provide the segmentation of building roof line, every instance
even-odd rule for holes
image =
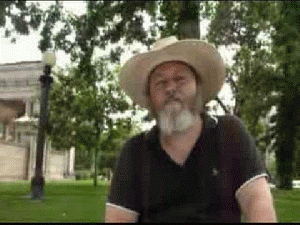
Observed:
[[[43,61],[40,60],[38,61],[23,61],[12,63],[3,63],[5,64],[0,63],[0,66],[13,65],[28,64],[36,63],[40,63]]]

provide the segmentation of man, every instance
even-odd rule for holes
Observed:
[[[239,222],[242,215],[248,222],[276,222],[271,193],[267,182],[268,176],[256,150],[253,141],[238,118],[233,116],[225,116],[217,118],[213,118],[203,113],[204,105],[216,95],[223,85],[225,76],[225,66],[222,59],[216,49],[209,44],[198,40],[190,39],[178,41],[174,36],[157,41],[151,51],[137,55],[125,63],[120,72],[120,80],[121,88],[138,104],[142,107],[148,108],[157,121],[157,125],[146,134],[141,134],[134,137],[126,143],[120,155],[112,182],[106,206],[105,221],[110,222]]]

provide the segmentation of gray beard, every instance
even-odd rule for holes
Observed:
[[[159,112],[158,113],[158,125],[162,133],[168,136],[169,136],[175,133],[181,133],[185,131],[194,125],[196,120],[197,120],[197,116],[190,110],[186,109],[181,109],[181,105],[180,103],[176,101],[172,101],[166,105],[164,109]]]

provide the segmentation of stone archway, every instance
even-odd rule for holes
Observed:
[[[0,99],[0,122],[4,123],[5,122],[11,122],[15,118],[23,116],[25,113],[25,103],[21,100],[6,100]]]
[[[3,124],[4,129],[3,130],[2,138],[4,139],[6,138],[7,130],[8,128],[10,131],[9,135],[13,137],[11,138],[14,138],[15,130],[15,124],[12,122],[17,118],[23,116],[25,113],[25,103],[21,100],[6,100],[0,99],[0,123]]]
[[[14,120],[23,116],[25,113],[29,115],[31,107],[31,102],[32,98],[36,96],[39,91],[40,87],[39,77],[43,72],[43,67],[41,61],[33,61],[29,62],[24,62],[14,63],[0,64],[0,124],[2,125],[3,130],[4,128],[2,137],[7,135],[6,140],[11,137],[14,138],[15,134],[14,132],[15,128]]]

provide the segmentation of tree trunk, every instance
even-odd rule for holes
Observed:
[[[97,158],[97,151],[95,147],[93,150],[93,173],[92,171],[93,177],[93,183],[94,187],[97,187],[97,176],[98,172],[97,167],[98,167]]]
[[[94,147],[93,147],[91,151],[91,158],[92,156],[91,161],[91,175],[93,179],[93,184],[95,187],[96,183],[95,179],[96,163],[96,151]]]
[[[279,112],[279,117],[277,123],[279,123],[278,140],[278,148],[276,152],[276,156],[278,163],[277,168],[277,172],[279,176],[279,189],[290,190],[293,188],[292,185],[294,166],[293,164],[296,146],[296,140],[297,132],[295,120],[298,116],[295,110],[295,104],[299,101],[293,95],[293,91],[291,90],[285,93],[281,101]]]
[[[180,8],[179,29],[179,39],[181,40],[185,39],[190,38],[200,39],[200,34],[201,36],[200,29],[199,11],[200,9],[200,1],[180,1]],[[217,101],[221,106],[227,115],[229,112],[226,107],[221,100],[217,97],[216,99]]]
[[[295,146],[296,129],[296,122],[297,114],[295,114],[294,106],[295,96],[296,91],[292,86],[288,85],[284,88],[278,111],[278,134],[278,148],[276,152],[276,156],[278,163],[277,168],[277,172],[279,176],[279,189],[290,190],[294,187],[292,185],[293,163],[294,152],[296,145]],[[286,78],[290,77],[290,73],[289,69],[290,63],[287,57],[283,67],[283,71]],[[286,45],[286,54],[289,55],[292,50],[291,46]]]
[[[200,37],[200,31],[199,10],[199,1],[180,1],[180,8],[179,29],[179,39],[182,40],[188,38],[194,38],[199,39]]]
[[[95,161],[94,174],[94,187],[97,187],[97,182],[98,180],[97,176],[98,174],[97,165],[98,167],[97,163],[97,159],[96,161],[97,157],[95,157]]]

